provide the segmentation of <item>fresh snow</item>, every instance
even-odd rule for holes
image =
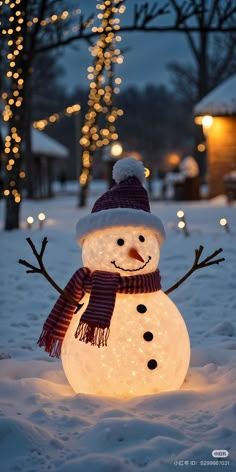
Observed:
[[[79,218],[89,212],[99,192],[104,191],[104,185],[96,188],[93,184],[88,208],[78,209],[75,195],[61,195],[52,200],[24,201],[22,206],[21,229],[9,232],[1,231],[1,275],[0,400],[0,471],[5,472],[113,472],[132,472],[142,470],[146,472],[167,472],[181,469],[194,471],[215,470],[217,460],[213,458],[212,451],[216,449],[229,451],[223,470],[235,470],[236,418],[235,385],[236,381],[236,335],[235,324],[236,302],[236,205],[228,206],[223,196],[210,201],[191,202],[151,202],[151,210],[163,220],[167,233],[167,239],[161,250],[160,268],[164,290],[180,278],[191,266],[194,256],[194,251],[201,243],[204,247],[203,259],[222,246],[225,262],[200,270],[194,274],[170,296],[183,315],[189,331],[192,348],[191,364],[185,383],[179,391],[135,398],[128,400],[74,394],[64,375],[60,360],[51,359],[36,343],[44,321],[57,298],[57,293],[41,275],[26,274],[23,266],[18,264],[19,257],[37,263],[26,241],[29,235],[39,249],[44,235],[48,238],[44,261],[49,272],[56,282],[63,287],[76,269],[82,265],[81,252],[75,241],[75,226]],[[177,229],[177,217],[175,212],[179,209],[184,209],[191,237],[185,237],[182,231]],[[40,211],[46,213],[46,222],[42,229],[38,229],[37,216]],[[218,224],[221,217],[228,218],[230,233]],[[30,214],[36,221],[31,231],[27,228],[26,219]],[[1,200],[0,207],[0,216],[2,224],[4,207]]]
[[[234,74],[214,89],[208,94],[195,106],[194,111],[194,115],[204,115],[209,114],[215,116],[219,116],[236,115],[236,74]]]

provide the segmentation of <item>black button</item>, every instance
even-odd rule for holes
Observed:
[[[150,359],[147,365],[150,370],[154,370],[157,366],[158,365],[156,360],[155,359],[151,359],[151,361]]]
[[[145,313],[147,310],[146,306],[142,304],[139,304],[136,309],[138,309],[136,310],[140,313]]]
[[[148,331],[144,333],[143,336],[144,340],[147,341],[152,341],[153,337],[153,334],[150,332]]]

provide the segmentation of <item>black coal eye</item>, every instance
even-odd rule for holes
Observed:
[[[144,236],[140,235],[139,238],[140,241],[142,242],[146,241],[145,240]]]
[[[117,241],[117,244],[120,246],[124,245],[124,240],[121,238],[120,237]]]

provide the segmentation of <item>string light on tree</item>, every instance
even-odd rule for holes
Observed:
[[[2,30],[2,34],[4,34],[8,37],[7,42],[8,47],[7,60],[8,65],[6,75],[9,91],[1,94],[5,101],[5,105],[3,111],[3,120],[8,123],[9,131],[5,138],[5,143],[3,155],[3,159],[5,163],[6,173],[6,187],[3,192],[4,197],[12,200],[16,204],[21,203],[21,194],[19,186],[20,179],[24,179],[26,173],[22,172],[19,160],[21,153],[20,151],[22,139],[18,128],[18,124],[20,120],[20,111],[23,101],[22,90],[24,81],[22,75],[22,69],[19,64],[19,56],[22,54],[24,38],[22,32],[24,25],[24,13],[21,0],[17,0],[10,2],[6,0],[2,3],[8,12],[8,24],[11,25],[8,29]]]
[[[78,104],[73,104],[75,105],[68,106],[65,110],[61,112],[55,113],[44,119],[38,120],[33,123],[33,127],[39,130],[39,131],[43,131],[48,125],[55,123],[59,120],[65,117],[69,117],[71,116],[75,113],[79,113],[82,107]]]
[[[123,63],[123,59],[120,50],[115,43],[120,42],[121,38],[117,33],[120,28],[118,15],[125,11],[125,7],[122,3],[122,0],[107,0],[99,3],[96,6],[99,11],[97,18],[99,22],[99,26],[93,26],[92,33],[99,33],[99,37],[95,45],[90,48],[91,54],[94,58],[94,65],[88,67],[88,78],[90,81],[90,90],[88,102],[88,110],[85,116],[85,121],[82,130],[82,135],[80,143],[83,148],[82,159],[82,168],[80,178],[80,185],[85,188],[89,181],[92,163],[92,156],[95,150],[108,145],[119,138],[116,132],[115,123],[118,117],[123,115],[123,110],[117,108],[113,106],[113,97],[114,93],[119,93],[119,85],[121,81],[120,77],[114,78],[114,65]],[[98,115],[104,115],[105,119],[105,126],[98,127]]]
[[[60,13],[56,14],[55,13],[45,18],[40,21],[40,25],[43,27],[47,27],[48,25],[56,23],[60,21],[64,21],[67,20],[72,17],[77,16],[81,14],[81,9],[79,8],[74,10],[70,12],[66,10],[64,10]],[[40,19],[36,16],[34,16],[34,17],[27,21],[27,27],[30,29],[34,25],[38,23]],[[65,34],[69,31],[64,31],[64,35]],[[90,21],[92,22],[92,18]]]

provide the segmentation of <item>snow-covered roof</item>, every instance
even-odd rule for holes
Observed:
[[[69,152],[67,148],[54,139],[50,137],[41,131],[39,131],[36,129],[32,128],[32,149],[33,153],[38,154],[46,154],[44,155],[60,158],[64,158],[64,159],[68,157]]]
[[[33,154],[39,154],[51,157],[62,159],[67,159],[69,154],[69,150],[63,145],[54,139],[50,137],[41,131],[36,130],[38,129],[31,128],[32,146],[32,150]],[[8,131],[5,123],[2,127],[2,137],[5,137]]]
[[[208,94],[195,106],[194,111],[194,115],[204,115],[208,114],[214,116],[221,116],[236,115],[236,74],[227,79]]]

